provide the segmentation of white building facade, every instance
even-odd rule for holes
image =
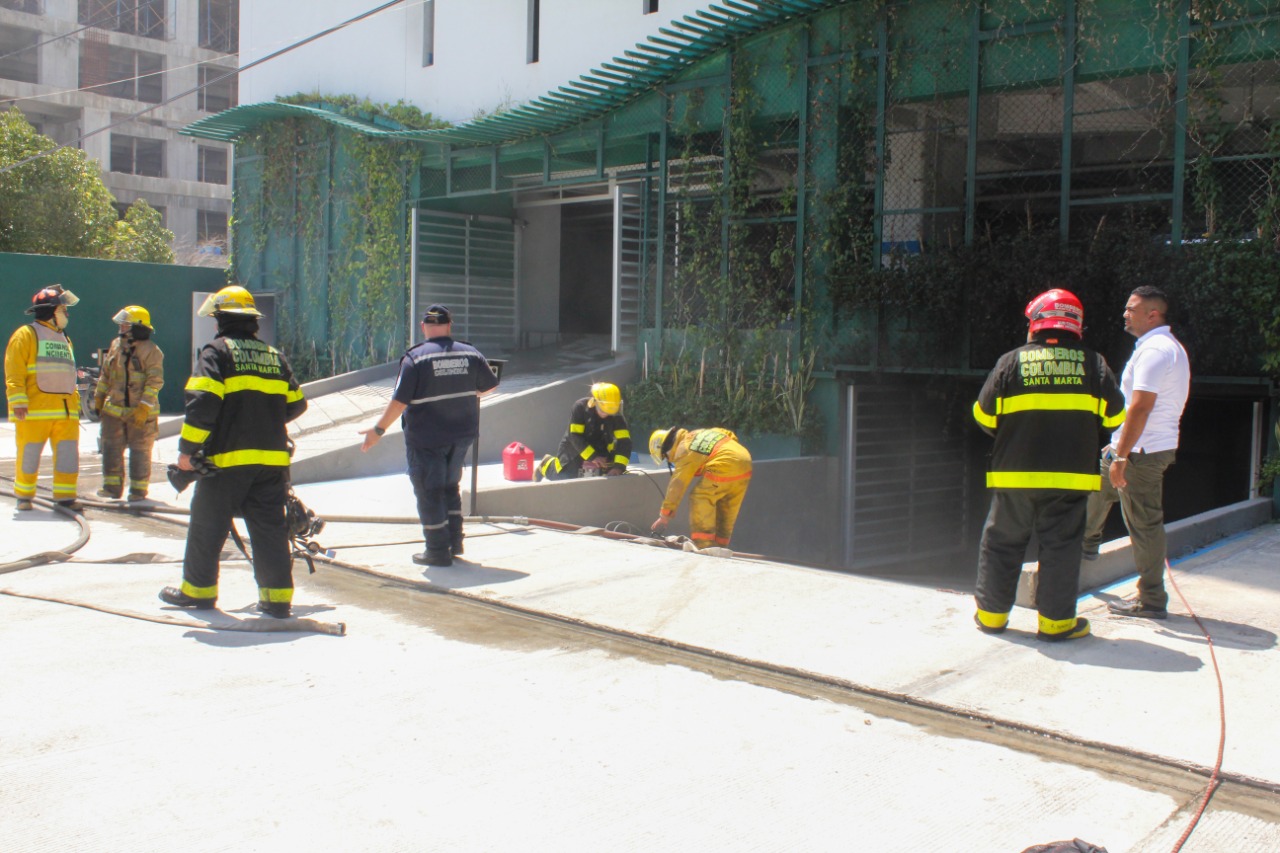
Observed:
[[[243,73],[240,81],[241,103],[250,104],[298,93],[350,94],[383,104],[404,100],[445,120],[457,123],[522,103],[554,89],[628,50],[674,20],[713,5],[703,0],[404,0],[375,15]],[[241,10],[240,27],[243,66],[306,37],[376,8],[366,0],[333,0],[320,6],[311,0],[275,0],[265,3],[246,3]]]
[[[78,147],[101,166],[103,178],[121,210],[140,198],[161,212],[165,226],[175,233],[174,249],[181,261],[200,251],[217,254],[225,250],[231,203],[232,150],[226,145],[179,136],[177,131],[195,120],[237,105],[236,61],[239,0],[0,0],[0,110],[17,106],[39,131],[59,143]],[[163,103],[185,91],[191,94]],[[152,105],[154,109],[132,118]]]

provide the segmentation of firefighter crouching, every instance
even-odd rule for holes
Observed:
[[[70,508],[78,508],[77,493],[79,450],[78,446],[80,405],[72,344],[65,331],[68,322],[67,309],[77,304],[78,298],[59,284],[51,284],[34,294],[31,305],[24,313],[34,315],[34,322],[19,327],[10,338],[5,353],[5,381],[9,417],[15,424],[17,462],[14,492],[17,510],[32,510],[40,461],[46,441],[51,445],[53,466],[52,491],[55,502]]]
[[[290,616],[293,593],[292,563],[285,509],[288,492],[289,451],[286,424],[305,412],[307,404],[284,355],[256,337],[259,314],[251,294],[241,286],[229,286],[210,296],[197,312],[201,316],[213,316],[219,326],[216,338],[201,348],[192,374],[185,387],[185,420],[179,443],[178,469],[193,471],[192,455],[217,467],[217,473],[197,480],[192,501],[181,588],[165,587],[158,596],[168,604],[199,609],[213,609],[218,597],[219,557],[235,516],[242,515],[251,540],[254,575],[259,589],[257,611],[282,619]]]
[[[738,514],[752,475],[752,459],[746,448],[738,442],[734,433],[724,428],[689,430],[673,427],[652,432],[649,444],[650,453],[656,464],[668,463],[673,469],[659,517],[650,528],[655,534],[664,530],[693,479],[701,477],[690,497],[689,510],[690,538],[698,548],[728,547]]]
[[[546,454],[535,469],[535,478],[552,480],[571,479],[583,476],[585,465],[602,469],[607,476],[624,474],[630,461],[632,441],[626,420],[621,413],[623,400],[619,389],[615,384],[602,382],[592,385],[590,396],[577,400],[571,411],[570,423],[555,455]]]
[[[1076,615],[1081,554],[1088,496],[1101,487],[1097,454],[1103,432],[1113,430],[1125,420],[1125,400],[1106,360],[1083,343],[1083,306],[1073,293],[1056,287],[1035,297],[1024,310],[1029,323],[1026,344],[1003,355],[989,374],[972,411],[979,426],[995,438],[986,480],[993,496],[979,546],[975,623],[983,633],[999,634],[1007,628],[1027,548],[1033,533],[1038,541],[1038,579],[1035,597],[1038,613],[1038,640],[1067,641],[1090,635],[1089,621]]]
[[[151,338],[154,330],[148,309],[132,304],[120,310],[112,319],[119,327],[119,335],[112,342],[105,356],[95,391],[93,407],[100,417],[100,434],[103,459],[103,487],[97,492],[100,496],[119,499],[123,493],[125,448],[129,451],[129,501],[140,501],[147,497],[150,482],[152,449],[158,433],[158,395],[163,385],[163,353]]]

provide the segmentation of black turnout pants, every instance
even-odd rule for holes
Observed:
[[[261,591],[293,589],[291,556],[285,510],[288,488],[288,469],[280,466],[247,465],[222,468],[213,476],[200,479],[195,483],[184,561],[184,582],[195,588],[216,588],[219,574],[219,557],[228,536],[234,516],[243,517],[251,543],[255,579]]]
[[[1053,621],[1075,618],[1088,492],[1030,489],[994,491],[980,546],[976,594],[979,609],[994,613],[1009,613],[1015,601],[1018,581],[1027,547],[1033,532],[1039,543],[1039,574],[1036,603],[1040,615]]]

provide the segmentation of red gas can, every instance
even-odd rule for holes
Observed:
[[[529,481],[534,479],[534,453],[530,448],[518,442],[512,442],[503,451],[504,478],[511,481]]]

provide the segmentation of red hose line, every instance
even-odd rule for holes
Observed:
[[[1224,755],[1226,735],[1225,697],[1221,673],[1217,659],[1212,638],[1204,624],[1192,608],[1177,583],[1170,565],[1166,558],[1165,569],[1170,582],[1186,610],[1201,630],[1207,642],[1217,684],[1219,706],[1220,726],[1219,739],[1216,760],[1199,806],[1185,830],[1172,849],[1171,853],[1179,852],[1198,824],[1219,784],[1219,777]]]

